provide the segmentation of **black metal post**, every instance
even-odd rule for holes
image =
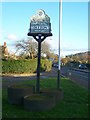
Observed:
[[[39,93],[40,91],[40,66],[41,54],[41,36],[39,36],[38,47],[38,58],[37,71],[37,75],[36,88],[36,92]]]
[[[52,36],[52,33],[47,34],[41,33],[30,33],[29,31],[28,36],[33,36],[34,38],[38,43],[38,55],[37,68],[37,75],[36,88],[36,93],[40,93],[40,67],[41,53],[41,44],[44,40],[46,37]]]

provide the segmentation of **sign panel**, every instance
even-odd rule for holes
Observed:
[[[33,33],[50,33],[51,29],[50,31],[50,26],[52,25],[45,23],[31,23],[31,27],[30,32]]]
[[[30,26],[30,33],[51,33],[51,26],[50,19],[47,14],[44,14],[46,13],[42,10],[38,10],[36,15],[34,15],[31,17]]]

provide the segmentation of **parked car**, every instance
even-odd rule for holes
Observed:
[[[87,69],[87,66],[84,64],[80,64],[79,67],[79,69]]]
[[[52,66],[58,68],[58,63],[53,63]]]

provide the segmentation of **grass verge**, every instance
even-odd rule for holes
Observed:
[[[61,86],[64,93],[64,99],[61,101],[51,110],[43,112],[29,112],[25,110],[22,106],[12,105],[9,104],[7,100],[7,89],[5,88],[3,88],[2,101],[3,106],[2,104],[2,109],[3,113],[2,111],[3,118],[87,118],[88,116],[88,90],[77,85],[68,79],[62,78],[61,81]],[[40,82],[41,85],[39,86],[42,88],[56,88],[56,82],[57,82],[55,78],[51,79],[53,78],[49,78],[45,79],[42,79]],[[21,82],[19,83],[18,81],[18,84],[28,84],[35,85],[35,80],[32,80],[28,81],[24,81],[21,83]]]

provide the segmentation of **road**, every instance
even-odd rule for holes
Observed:
[[[89,82],[90,72],[89,73],[85,72],[82,72],[71,69],[68,67],[62,67],[61,70],[61,75],[65,76],[69,78],[76,83],[84,87],[88,88],[89,87],[90,88],[88,85]],[[36,75],[31,75],[33,76],[3,76],[2,79],[3,83],[2,81],[3,85],[2,83],[3,86],[7,86],[11,84],[17,83],[23,81],[36,79]],[[40,74],[41,76],[39,77],[44,78],[53,77],[57,78],[57,70],[59,69],[55,68],[51,68],[53,69],[49,72],[44,72]]]
[[[68,67],[64,67],[61,69],[61,73],[65,76],[69,78],[76,83],[79,83],[77,84],[84,86],[82,87],[90,88],[89,82],[90,72],[88,72],[81,70],[81,71],[78,69],[72,69]]]
[[[21,76],[17,75],[11,76],[2,76],[2,87],[7,87],[8,85],[17,84],[19,83],[17,82],[27,81],[34,80],[38,79],[37,78],[36,74],[31,75],[29,76],[30,75],[26,76]],[[40,73],[40,78],[48,78],[51,77],[49,78],[53,77],[57,77],[57,70],[58,69],[54,68],[52,70],[48,72],[44,72]]]

